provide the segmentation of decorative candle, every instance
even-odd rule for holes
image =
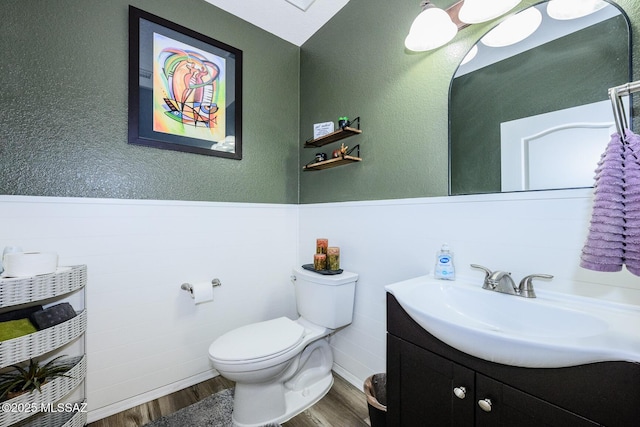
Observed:
[[[326,254],[327,252],[328,243],[328,239],[324,238],[320,238],[316,240],[316,253],[321,254]]]
[[[320,270],[324,270],[326,269],[326,265],[327,255],[325,254],[314,254],[314,270],[318,271]]]
[[[328,262],[327,260],[328,268],[329,270],[333,270],[333,271],[341,269],[340,268],[340,251],[339,247],[328,247],[327,252]]]

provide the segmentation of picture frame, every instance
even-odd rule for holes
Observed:
[[[229,45],[129,5],[129,80],[128,143],[133,144],[240,160],[242,156],[242,51]]]

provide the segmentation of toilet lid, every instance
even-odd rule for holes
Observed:
[[[226,333],[214,341],[209,350],[211,357],[222,361],[244,361],[263,358],[281,353],[287,350],[301,342],[305,331],[303,326],[285,317],[274,319],[244,326]]]

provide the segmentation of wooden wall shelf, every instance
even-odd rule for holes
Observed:
[[[346,155],[344,156],[330,159],[325,161],[314,163],[309,164],[303,167],[303,171],[313,171],[327,169],[339,166],[350,163],[362,161],[362,158],[353,156]]]
[[[354,135],[361,134],[363,130],[347,127],[345,127],[333,132],[318,138],[311,141],[306,142],[304,146],[305,148],[316,147],[320,147],[328,144],[334,142],[347,138]]]

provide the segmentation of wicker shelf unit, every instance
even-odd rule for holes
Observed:
[[[30,410],[0,411],[0,427],[16,426],[45,427],[78,427],[86,425],[87,415],[84,408],[86,402],[84,384],[86,373],[86,361],[84,336],[87,324],[85,288],[87,280],[87,270],[85,265],[69,267],[62,267],[55,273],[24,278],[0,278],[0,311],[7,312],[14,306],[42,302],[48,304],[54,304],[80,292],[82,301],[76,309],[76,316],[59,324],[30,334],[0,342],[0,369],[5,373],[8,366],[21,364],[26,361],[47,354],[47,359],[60,355],[61,348],[73,342],[81,341],[82,354],[73,355],[63,360],[72,364],[65,377],[59,377],[45,383],[41,388],[41,392],[33,391],[1,402],[9,407],[21,408]],[[82,396],[80,401],[67,399],[77,391]]]

